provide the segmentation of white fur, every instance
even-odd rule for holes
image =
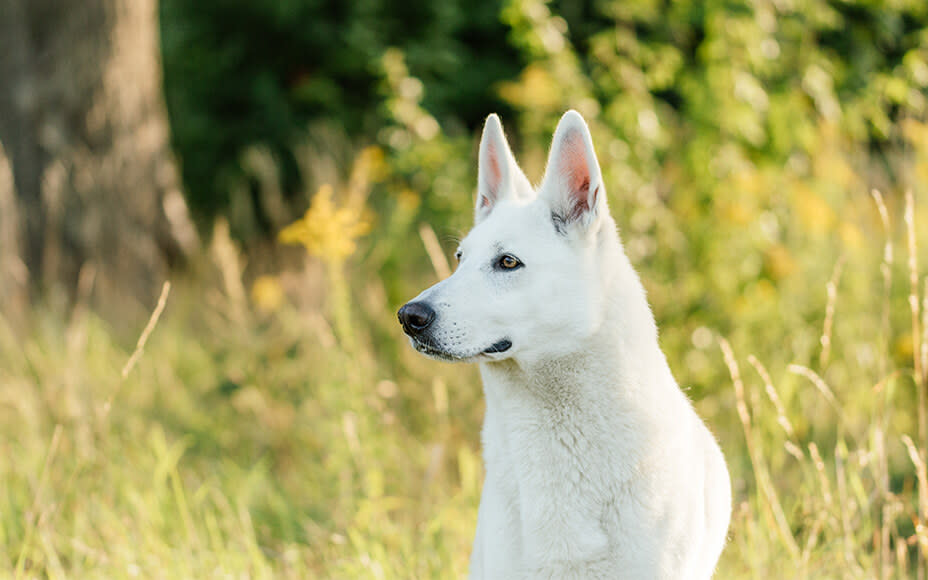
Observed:
[[[626,256],[607,206],[601,175],[587,126],[579,114],[569,110],[555,132],[545,177],[536,193],[511,155],[497,116],[488,117],[480,147],[476,225],[460,245],[461,259],[455,274],[421,293],[414,301],[429,304],[437,314],[428,331],[411,339],[415,348],[441,359],[480,363],[487,404],[482,436],[486,471],[470,568],[470,579],[552,578],[710,579],[725,541],[731,502],[730,480],[720,448],[676,383],[658,343],[657,329],[639,279]],[[517,258],[524,266],[511,270],[494,268],[503,253]],[[504,338],[513,346],[504,352],[484,352]]]

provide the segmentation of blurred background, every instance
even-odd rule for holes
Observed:
[[[448,257],[471,224],[479,133],[486,114],[499,112],[517,157],[531,180],[540,180],[552,130],[566,108],[578,109],[589,122],[622,240],[648,291],[670,367],[726,451],[734,488],[733,525],[717,578],[925,578],[928,549],[928,401],[928,253],[928,4],[921,0],[702,1],[680,0],[319,1],[159,0],[0,0],[0,571],[15,578],[456,578],[465,576],[482,480],[478,438],[483,405],[477,369],[428,361],[410,350],[393,314],[404,301],[449,272]]]

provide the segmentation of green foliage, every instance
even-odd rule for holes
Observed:
[[[271,227],[260,202],[255,176],[241,165],[241,156],[249,147],[264,146],[281,166],[281,188],[299,212],[305,200],[299,197],[300,177],[293,151],[311,122],[324,120],[366,142],[385,124],[380,87],[383,79],[382,55],[393,46],[402,50],[414,75],[429,86],[425,105],[450,128],[477,125],[489,109],[505,108],[492,88],[498,80],[516,76],[520,65],[517,53],[506,43],[506,30],[498,20],[499,2],[433,2],[426,0],[371,0],[363,2],[296,0],[268,3],[227,0],[162,0],[160,7],[165,88],[174,144],[181,161],[188,201],[201,222],[207,224],[218,215],[228,215],[236,182],[246,181],[245,202],[251,204],[264,233]]]
[[[922,2],[903,2],[889,6],[867,2],[746,3],[646,2],[545,2],[541,0],[512,0],[502,12],[527,63],[517,82],[503,85],[500,93],[518,110],[514,125],[526,144],[521,155],[532,179],[539,177],[550,132],[565,108],[576,108],[590,120],[611,199],[632,261],[646,261],[659,275],[650,281],[650,297],[665,324],[691,331],[700,325],[726,332],[764,333],[774,342],[788,341],[789,325],[770,325],[770,299],[802,275],[810,283],[807,267],[815,268],[821,288],[840,255],[858,254],[861,241],[877,236],[868,208],[870,187],[883,188],[893,203],[902,190],[916,183],[912,162],[901,153],[924,149],[923,135],[901,120],[924,117],[928,100],[928,7]],[[724,379],[722,374],[695,373],[697,392]],[[779,314],[810,319],[821,315],[821,306],[790,311]],[[802,255],[808,244],[816,244],[815,256]]]

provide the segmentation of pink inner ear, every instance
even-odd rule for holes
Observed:
[[[565,136],[560,152],[560,171],[567,189],[570,211],[567,219],[572,220],[578,218],[592,207],[596,192],[590,192],[590,168],[581,134],[574,131]]]
[[[495,145],[488,144],[486,150],[486,158],[484,159],[486,171],[486,184],[487,193],[495,200],[502,178],[502,173]]]
[[[478,208],[487,208],[493,205],[497,200],[502,180],[502,171],[495,144],[488,142],[485,147],[483,158],[481,160],[480,168],[483,175],[483,182],[478,203]]]

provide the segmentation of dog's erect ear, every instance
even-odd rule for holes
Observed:
[[[491,114],[486,120],[479,149],[478,170],[478,188],[475,212],[475,221],[479,222],[488,216],[497,202],[505,196],[517,194],[513,190],[516,178],[523,177],[515,161],[505,137],[499,117],[495,114]]]
[[[556,227],[560,230],[566,225],[577,224],[586,227],[593,223],[598,214],[605,211],[605,195],[600,168],[593,147],[591,135],[582,115],[571,109],[563,115],[554,134],[544,179],[540,190],[551,206]]]

